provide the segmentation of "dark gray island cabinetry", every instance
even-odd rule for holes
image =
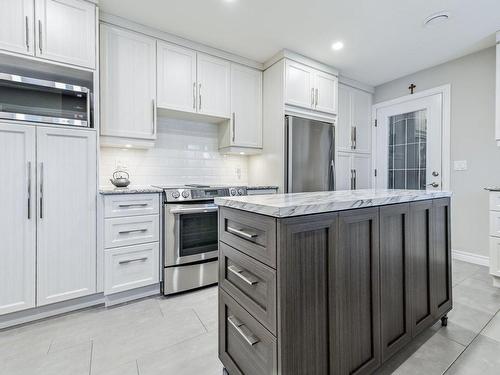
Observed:
[[[219,356],[229,375],[256,375],[279,374],[286,375],[371,374],[419,333],[440,319],[446,325],[446,314],[452,307],[451,283],[450,218],[450,194],[446,192],[426,191],[364,190],[352,192],[309,193],[217,199],[219,206]]]

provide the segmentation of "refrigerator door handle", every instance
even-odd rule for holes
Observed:
[[[285,134],[287,145],[287,149],[285,173],[285,177],[286,193],[292,193],[292,184],[293,180],[292,165],[293,148],[292,137],[293,131],[292,133],[293,119],[286,115],[285,120]]]

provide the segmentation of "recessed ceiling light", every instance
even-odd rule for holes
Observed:
[[[339,41],[336,42],[331,45],[333,46],[331,46],[334,51],[338,51],[342,49],[343,49],[344,45],[343,42]]]
[[[440,24],[450,19],[450,13],[447,11],[441,11],[428,16],[424,21],[424,26],[429,27],[427,26],[432,26]]]

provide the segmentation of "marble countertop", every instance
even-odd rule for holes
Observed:
[[[125,194],[136,194],[157,193],[162,193],[163,191],[162,189],[147,185],[130,185],[125,188],[119,188],[112,186],[104,186],[100,187],[99,191],[102,195]]]
[[[247,190],[261,190],[274,189],[278,189],[278,186],[247,186]]]
[[[490,191],[496,192],[500,191],[500,186],[489,186],[491,187],[486,187],[483,189]]]
[[[248,196],[238,197],[225,197],[215,198],[215,203],[218,205],[280,218],[294,216],[346,210],[358,208],[369,207],[446,197],[452,196],[451,192],[443,191],[400,190],[374,189],[369,189],[365,190],[320,192],[267,195]]]

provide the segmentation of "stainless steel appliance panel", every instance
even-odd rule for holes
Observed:
[[[214,203],[199,203],[191,204],[187,203],[185,204],[169,204],[165,205],[164,214],[164,265],[165,267],[213,259],[218,258],[218,224],[217,220],[218,208]]]
[[[168,267],[164,268],[164,294],[166,295],[176,293],[209,285],[218,283],[218,260],[209,262],[184,265],[180,265],[173,267]]]
[[[288,193],[322,191],[335,190],[335,166],[334,162],[335,148],[335,129],[333,124],[292,116],[286,116],[286,156],[285,185]]]

